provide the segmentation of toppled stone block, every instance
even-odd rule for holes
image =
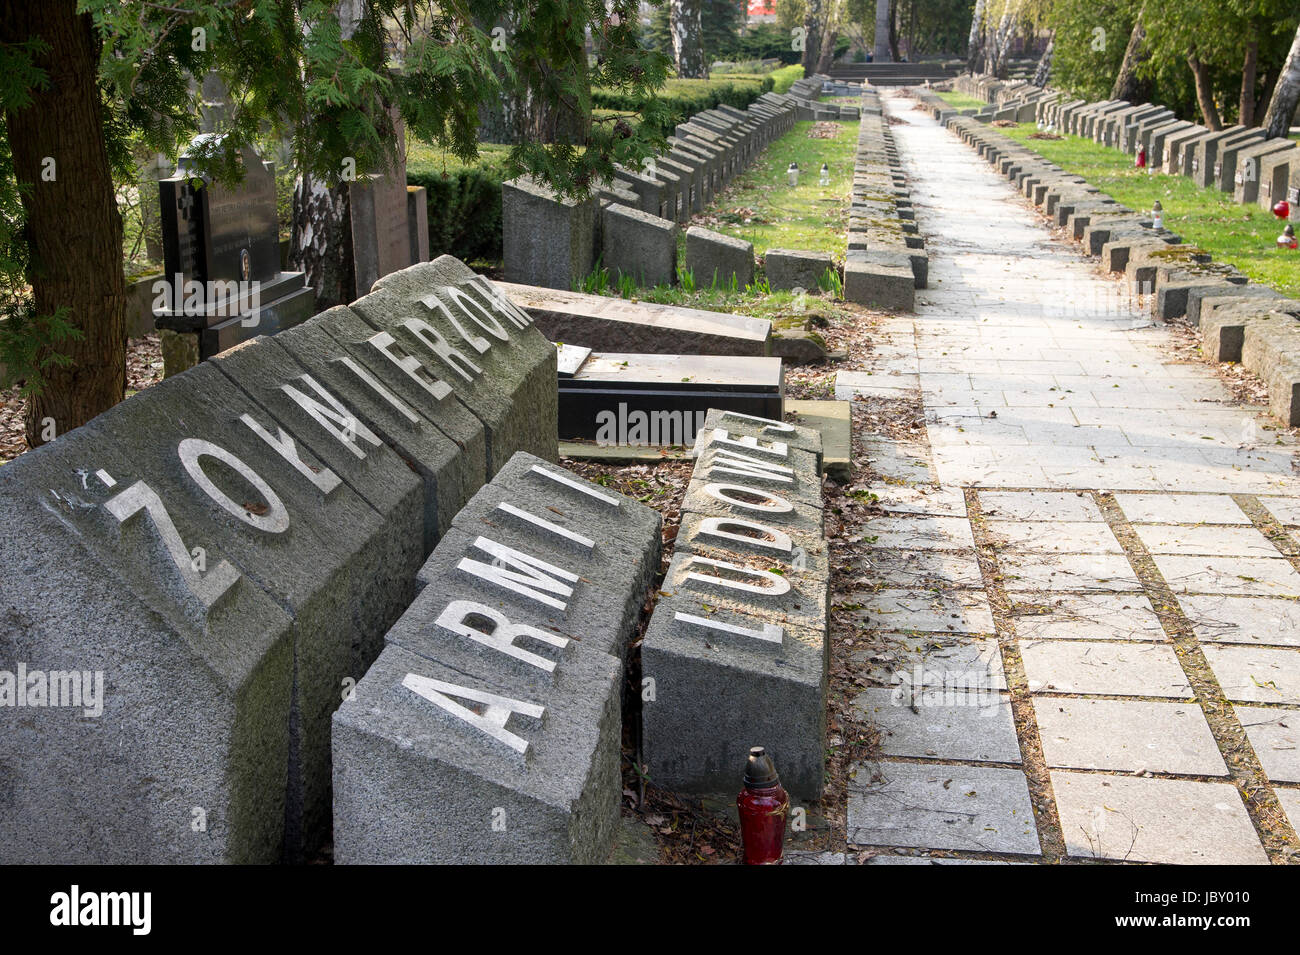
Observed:
[[[387,648],[334,717],[336,862],[593,863],[607,858],[617,824],[620,793],[622,658],[634,633],[658,567],[661,526],[658,513],[533,456],[519,453],[471,501],[420,572],[424,589],[387,635]]]

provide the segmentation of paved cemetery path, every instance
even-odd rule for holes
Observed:
[[[881,731],[883,760],[856,766],[848,804],[849,844],[881,851],[872,862],[908,862],[925,853],[961,858],[1246,863],[1300,861],[1300,634],[1300,479],[1291,466],[1295,441],[1278,435],[1258,409],[1237,405],[1206,365],[1176,359],[1169,329],[1152,326],[1115,280],[1050,232],[1036,212],[987,163],[903,97],[888,103],[930,257],[930,290],[918,293],[917,315],[885,322],[872,374],[840,374],[837,393],[924,404],[924,438],[911,445],[875,439],[869,456],[882,479],[871,488],[889,514],[860,528],[872,548],[866,588],[853,598],[865,626],[887,632],[854,658],[858,673],[875,684],[857,702]]]

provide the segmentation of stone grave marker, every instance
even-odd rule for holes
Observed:
[[[190,153],[182,157],[173,176],[158,182],[165,274],[155,288],[154,312],[156,325],[167,333],[190,336],[186,350],[201,360],[259,334],[270,334],[303,322],[312,315],[314,295],[305,285],[303,272],[281,272],[274,172],[250,147],[241,152],[244,180],[236,186],[217,184],[204,176],[200,163]],[[164,372],[171,375],[189,366],[175,360]]]
[[[658,563],[660,520],[658,513],[533,456],[519,453],[475,497],[421,571],[424,586],[414,604],[388,634],[388,647],[335,715],[335,859],[344,864],[385,862],[603,863],[612,847],[620,800],[622,654],[633,634]]]
[[[659,785],[692,792],[727,792],[751,745],[764,745],[774,754],[787,789],[801,797],[817,799],[823,790],[829,577],[828,552],[821,525],[820,434],[776,420],[735,417],[750,434],[719,427],[722,414],[714,410],[698,440],[696,468],[682,506],[682,523],[675,551],[642,646],[643,674],[653,698],[643,704],[644,747],[650,778]]]
[[[4,587],[6,617],[0,628],[2,669],[75,667],[105,686],[93,701],[31,717],[31,711],[0,707],[1,858],[50,862],[270,862],[307,858],[329,831],[331,714],[380,649],[380,639],[413,600],[424,556],[488,474],[483,429],[493,392],[448,389],[441,399],[428,390],[441,370],[417,344],[395,360],[385,334],[342,306],[276,336],[259,338],[149,389],[2,469],[0,496],[10,517],[0,538],[0,561],[25,571]],[[521,389],[532,379],[510,371],[541,363],[554,388],[554,348],[489,285],[466,284],[482,294],[480,321],[521,324],[485,348],[523,353],[522,363],[476,354]],[[395,280],[388,299],[399,312],[462,275],[450,260],[423,267],[414,286]],[[554,404],[534,403],[535,434],[550,434],[549,457],[555,456]],[[445,339],[459,350],[475,349],[466,319]]]

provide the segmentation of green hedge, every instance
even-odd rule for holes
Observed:
[[[761,94],[773,90],[772,76],[738,78],[733,75],[723,79],[697,80],[669,79],[659,94],[659,98],[668,108],[668,114],[659,132],[668,136],[677,124],[684,122],[695,113],[725,104],[742,110],[758,99]],[[637,104],[633,98],[617,90],[597,88],[592,90],[593,106],[604,109],[634,111]]]
[[[446,160],[421,158],[412,161],[408,155],[407,184],[424,187],[427,191],[428,224],[431,258],[450,253],[465,261],[482,260],[497,263],[503,259],[502,233],[501,185],[508,177],[503,159],[509,148],[481,146],[478,162],[467,165],[448,156]]]
[[[788,92],[793,83],[804,77],[804,69],[802,65],[794,64],[776,70],[771,74],[774,92],[783,94]]]

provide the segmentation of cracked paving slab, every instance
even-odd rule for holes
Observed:
[[[856,779],[852,782],[848,799],[848,839],[851,844],[1038,854],[1040,850],[1025,775],[1018,769],[884,762],[859,766]]]

